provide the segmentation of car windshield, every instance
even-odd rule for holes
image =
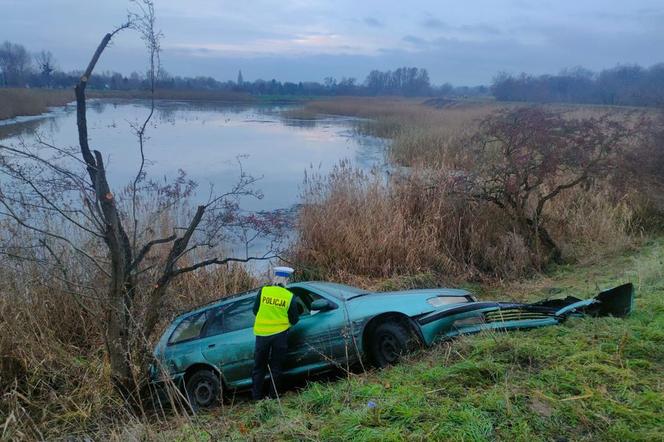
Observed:
[[[308,285],[312,286],[321,290],[339,299],[344,300],[355,297],[371,293],[366,290],[351,286],[343,284],[324,282],[316,282],[314,283],[308,283]]]

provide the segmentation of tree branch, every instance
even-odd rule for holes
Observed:
[[[149,252],[153,246],[167,243],[173,241],[177,238],[176,234],[171,235],[171,236],[154,240],[151,241],[144,245],[142,249],[141,249],[132,263],[130,267],[133,270],[137,268],[145,257]]]
[[[252,261],[256,261],[269,260],[274,259],[280,257],[277,255],[272,255],[270,256],[259,257],[237,258],[223,258],[225,259],[214,258],[202,261],[190,266],[177,269],[171,272],[171,276],[176,276],[181,274],[190,272],[207,266],[214,265],[221,265],[226,264],[230,262],[240,262],[244,263]]]

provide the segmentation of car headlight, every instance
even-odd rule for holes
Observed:
[[[451,326],[455,328],[466,327],[476,325],[480,325],[485,323],[484,317],[480,315],[481,316],[471,316],[463,319],[459,319],[455,321]]]
[[[446,305],[456,304],[466,302],[468,301],[465,297],[451,296],[437,296],[435,297],[429,298],[426,302],[433,307],[437,308]]]

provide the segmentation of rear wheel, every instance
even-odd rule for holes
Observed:
[[[389,322],[378,325],[373,333],[369,342],[369,352],[373,361],[377,367],[383,368],[396,363],[400,360],[403,355],[413,350],[416,344],[416,340],[408,328],[400,323],[392,322]]]
[[[196,372],[190,376],[186,383],[186,393],[191,406],[195,410],[201,408],[208,408],[218,404],[221,396],[221,383],[218,375],[212,371],[203,369]]]

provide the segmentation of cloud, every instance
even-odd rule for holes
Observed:
[[[446,23],[434,17],[429,17],[427,18],[420,23],[426,28],[441,30],[448,29],[449,27]]]
[[[432,16],[428,16],[427,18],[420,22],[421,26],[429,30],[441,32],[447,34],[453,34],[459,36],[465,35],[468,36],[472,35],[476,36],[492,36],[501,35],[503,32],[496,26],[485,23],[465,23],[458,25],[452,25]]]
[[[224,0],[157,0],[158,23],[166,35],[163,43],[165,68],[174,75],[211,75],[223,80],[234,78],[241,67],[247,79],[260,77],[293,80],[321,80],[327,76],[363,78],[371,69],[386,70],[405,65],[427,67],[433,82],[451,81],[456,84],[487,83],[497,71],[544,73],[556,72],[567,66],[581,65],[596,70],[622,63],[636,63],[647,66],[663,61],[664,20],[662,0],[607,1],[603,0],[527,0],[448,2],[437,0],[411,0],[404,2],[377,0],[254,0],[247,2]],[[51,50],[63,69],[77,69],[85,64],[103,32],[112,28],[125,17],[128,0],[34,0],[28,1],[0,0],[0,8],[3,12],[0,38],[24,44],[30,51]],[[99,68],[127,73],[145,68],[145,53],[136,34],[128,32],[119,35],[100,62]]]
[[[484,23],[480,23],[478,24],[466,25],[462,25],[455,29],[457,29],[461,31],[471,33],[489,35],[502,35],[503,31],[497,27]]]
[[[384,27],[384,23],[381,21],[373,17],[365,17],[363,20],[365,24],[371,27],[380,28]]]
[[[357,54],[370,55],[376,53],[378,48],[370,43],[356,40],[347,36],[333,33],[321,33],[314,32],[269,38],[259,38],[245,41],[221,43],[214,42],[177,43],[165,47],[165,49],[192,56],[209,57],[229,56],[252,57],[268,55],[303,55],[326,54]]]
[[[419,37],[412,35],[407,35],[402,38],[403,41],[419,48],[422,48],[430,46],[431,42]]]

